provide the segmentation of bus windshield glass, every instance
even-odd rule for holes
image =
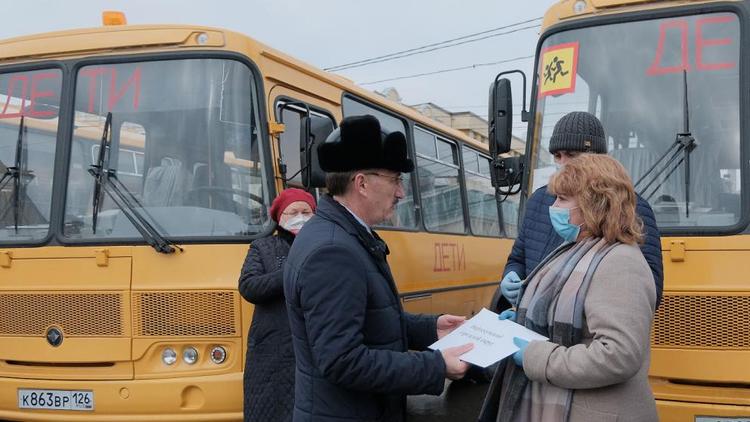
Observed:
[[[19,243],[40,241],[49,234],[54,164],[62,75],[58,68],[0,74],[0,243]]]
[[[740,28],[737,16],[731,13],[708,13],[582,28],[554,33],[543,41],[538,62],[535,135],[539,142],[532,158],[532,189],[546,185],[556,167],[547,148],[557,119],[572,111],[588,111],[601,119],[606,133],[609,154],[620,161],[630,173],[638,193],[652,205],[659,227],[687,230],[700,227],[717,230],[737,225],[741,217],[741,180],[739,98]]]
[[[165,238],[191,238],[253,235],[261,232],[268,221],[268,200],[261,148],[259,144],[257,96],[253,74],[247,66],[237,61],[220,59],[185,59],[81,66],[76,76],[74,123],[65,206],[64,235],[70,239],[131,238],[141,236],[122,210],[109,196],[102,193],[97,210],[93,207],[96,183],[91,171],[93,165],[100,165],[110,178],[115,177],[132,207]],[[107,114],[111,114],[111,124],[105,129]]]

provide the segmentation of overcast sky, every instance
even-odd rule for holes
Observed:
[[[125,11],[129,24],[169,23],[206,25],[238,31],[318,67],[325,68],[423,46],[541,17],[554,0],[411,0],[380,0],[367,2],[354,0],[119,0],[27,0],[4,2],[0,39],[41,32],[101,25],[101,10]],[[486,117],[488,85],[498,71],[520,68],[531,76],[533,58],[431,75],[370,84],[375,81],[507,60],[534,54],[540,28],[518,29],[540,23],[535,22],[485,34],[490,35],[512,30],[516,32],[409,57],[342,71],[340,73],[369,89],[396,88],[406,104],[433,102],[452,111],[471,111]],[[525,131],[518,122],[513,132],[521,136]]]

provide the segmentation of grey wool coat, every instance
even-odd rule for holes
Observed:
[[[584,331],[582,343],[567,348],[550,342],[534,341],[529,344],[524,354],[523,369],[529,380],[575,390],[569,418],[571,422],[590,421],[594,422],[623,421],[642,422],[657,421],[655,402],[648,381],[648,374],[650,359],[650,334],[656,300],[656,295],[652,272],[638,247],[629,245],[618,245],[602,261],[594,274],[584,304]]]

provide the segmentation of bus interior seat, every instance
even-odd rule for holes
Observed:
[[[172,157],[163,157],[159,165],[149,168],[144,181],[143,190],[143,196],[144,204],[151,207],[170,206],[178,206],[183,205],[188,188],[191,184],[192,175],[185,169],[183,164],[179,159]]]
[[[192,189],[194,190],[201,187],[209,186],[209,171],[208,164],[203,162],[196,162],[193,166],[193,170]],[[209,208],[209,202],[207,196],[203,195],[197,195],[191,199],[191,205],[193,205],[204,208]]]
[[[191,192],[187,200],[190,205],[199,207],[232,212],[237,212],[236,205],[231,192],[224,189],[227,185],[223,183],[220,172],[225,169],[216,166],[212,169],[216,178],[212,183],[210,177],[211,169],[209,169],[208,163],[202,162],[197,162],[193,164]],[[215,190],[210,189],[215,186]]]

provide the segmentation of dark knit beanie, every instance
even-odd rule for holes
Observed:
[[[607,153],[607,145],[603,127],[598,118],[591,114],[586,112],[571,112],[562,117],[555,125],[549,144],[549,152],[553,154],[558,151],[573,151],[595,153]]]

